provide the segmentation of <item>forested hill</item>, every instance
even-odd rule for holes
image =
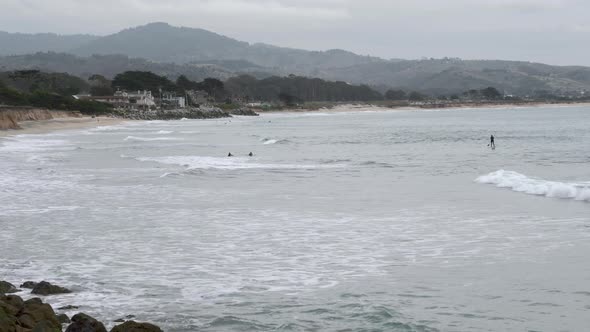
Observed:
[[[119,73],[127,71],[150,71],[174,79],[181,75],[185,75],[194,80],[201,80],[208,77],[220,78],[224,80],[235,75],[234,71],[217,64],[203,64],[180,65],[172,63],[160,63],[138,58],[132,58],[122,55],[95,55],[88,57],[81,57],[64,53],[47,52],[25,55],[0,57],[0,71],[29,70],[38,70],[50,72],[64,72],[84,78],[97,74],[112,78]],[[244,71],[256,76],[255,70],[261,70],[263,68],[251,67],[253,71]],[[271,74],[259,74],[265,77]]]
[[[356,54],[342,50],[310,51],[243,42],[202,29],[176,27],[163,23],[152,23],[103,37],[89,36],[74,36],[7,34],[0,34],[0,54],[16,54],[25,52],[54,50],[64,52],[0,57],[0,70],[38,69],[47,71],[66,72],[83,77],[93,74],[100,74],[111,78],[117,73],[130,70],[149,71],[174,79],[182,74],[196,80],[212,77],[224,80],[230,77],[246,74],[261,78],[273,76],[286,76],[290,74],[379,87],[383,93],[390,88],[421,92],[432,95],[447,95],[493,86],[508,95],[532,96],[549,94],[574,97],[590,93],[590,67],[561,67],[528,62],[485,60],[464,60],[453,58],[417,60],[388,60]]]

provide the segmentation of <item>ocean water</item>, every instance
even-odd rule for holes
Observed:
[[[499,109],[286,113],[218,120],[128,122],[117,126],[0,138],[0,278],[14,283],[44,279],[73,289],[75,293],[45,298],[55,306],[72,305],[112,326],[112,320],[131,314],[172,331],[586,331],[590,326],[590,108],[582,106]],[[486,147],[491,133],[496,136],[497,150]]]

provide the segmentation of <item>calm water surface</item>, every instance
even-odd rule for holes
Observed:
[[[586,331],[590,326],[590,108],[581,106],[513,109],[278,114],[210,121],[130,122],[119,126],[0,139],[0,278],[16,283],[45,279],[72,288],[76,293],[45,298],[54,305],[81,305],[80,310],[107,322],[133,313],[139,320],[154,322],[168,331]],[[486,146],[490,133],[496,136],[497,149],[493,151]]]

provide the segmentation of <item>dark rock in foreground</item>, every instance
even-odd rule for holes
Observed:
[[[72,324],[70,324],[66,330],[66,332],[106,332],[106,328],[102,323],[91,317],[87,315],[82,313],[78,313],[71,318]]]
[[[0,295],[0,332],[62,332],[62,324],[72,323],[67,327],[66,332],[108,332],[103,324],[92,317],[83,313],[79,313],[73,316],[70,321],[67,315],[63,314],[56,315],[52,307],[38,298],[34,298],[24,301],[21,297],[14,295]],[[110,332],[163,332],[158,326],[148,323],[140,323],[133,321],[127,321],[122,324],[115,326]],[[130,319],[136,316],[129,315],[125,318]],[[73,306],[69,306],[66,308],[78,308]]]
[[[48,282],[43,281],[35,285],[35,286],[31,292],[32,294],[43,295],[47,295],[62,294],[71,293],[71,291],[65,288],[56,285],[52,285],[52,284]]]
[[[62,324],[70,323],[71,321],[69,317],[65,314],[62,313],[62,314],[57,315],[57,317],[58,321]]]
[[[8,282],[4,281],[0,281],[0,294],[3,294],[14,293],[18,291],[19,291],[14,285]]]
[[[0,296],[0,332],[16,332],[20,331],[47,332],[56,332],[61,331],[61,326],[51,306],[42,302],[40,299],[36,298],[24,301],[19,297],[14,295],[8,296]]]
[[[110,331],[113,332],[162,332],[162,331],[159,327],[152,324],[146,323],[139,323],[132,321],[128,321],[124,323],[116,326]]]

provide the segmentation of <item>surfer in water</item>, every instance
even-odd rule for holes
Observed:
[[[253,155],[253,153],[251,151],[249,154],[249,157],[252,157]]]
[[[233,157],[233,155],[230,151],[230,153],[228,153],[228,157]]]
[[[489,146],[493,149],[495,149],[495,139],[493,135],[491,135],[490,138],[490,144]]]

